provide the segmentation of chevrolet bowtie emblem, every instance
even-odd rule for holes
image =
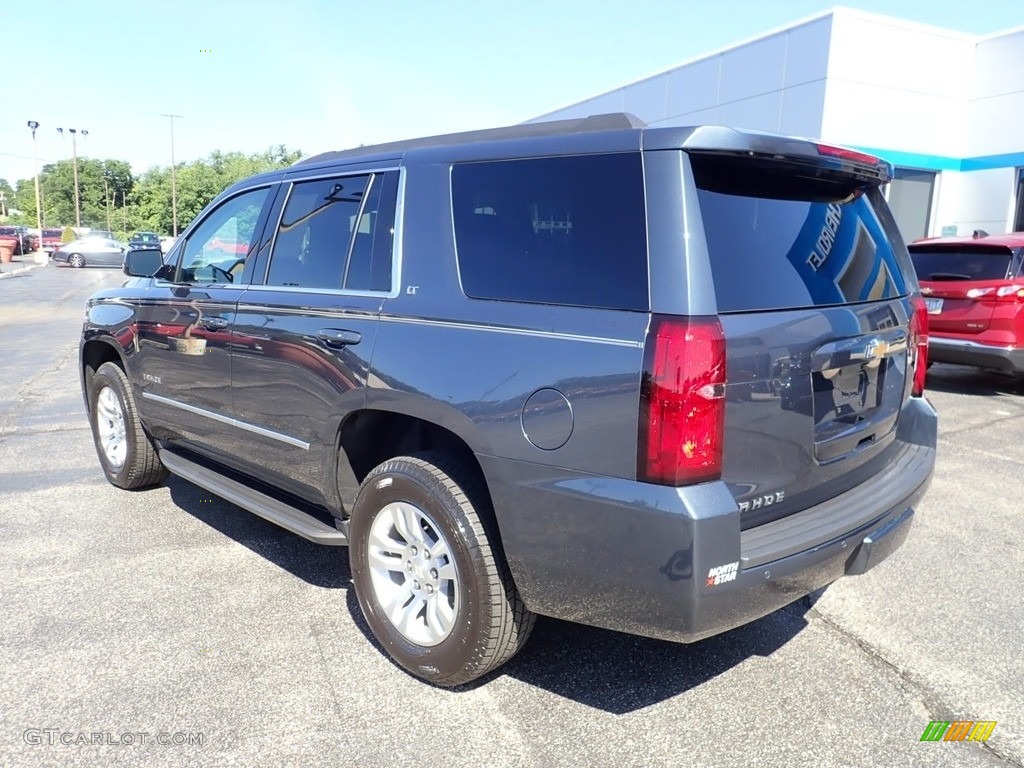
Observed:
[[[885,357],[888,353],[890,349],[890,344],[884,340],[872,340],[865,348],[863,356],[867,359],[880,359]]]

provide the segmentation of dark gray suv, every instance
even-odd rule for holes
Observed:
[[[936,414],[923,395],[928,322],[910,261],[879,188],[891,179],[891,167],[874,157],[814,142],[714,127],[647,129],[627,115],[613,115],[431,138],[331,153],[237,184],[213,201],[165,256],[151,250],[129,252],[124,269],[136,279],[91,297],[81,345],[82,385],[100,461],[109,481],[122,488],[145,488],[174,473],[296,533],[326,545],[349,545],[354,588],[371,630],[400,666],[429,682],[446,686],[467,682],[503,664],[523,646],[538,614],[674,641],[693,642],[752,621],[846,574],[862,574],[900,546],[935,465]]]

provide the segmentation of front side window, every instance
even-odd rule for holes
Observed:
[[[649,307],[645,210],[642,163],[639,153],[629,153],[560,157],[457,164],[452,169],[452,194],[457,256],[463,291],[472,298],[644,311]]]
[[[249,191],[229,199],[212,212],[189,236],[185,243],[176,282],[191,283],[232,283],[241,276],[247,257],[256,237],[256,226],[268,193],[268,187]]]

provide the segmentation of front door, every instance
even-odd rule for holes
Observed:
[[[243,278],[249,253],[263,224],[262,215],[273,188],[261,187],[231,197],[209,212],[168,257],[175,271],[166,279],[154,279],[139,311],[138,354],[142,392],[140,407],[152,425],[174,425],[173,430],[154,435],[161,439],[176,441],[193,450],[227,457],[238,451],[239,439],[232,412],[231,393],[231,329],[238,300],[244,288]]]

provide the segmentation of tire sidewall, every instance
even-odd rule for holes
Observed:
[[[126,487],[128,475],[136,454],[135,433],[131,427],[134,412],[129,406],[123,382],[101,366],[92,379],[90,394],[90,413],[94,444],[103,470],[109,482],[119,487]],[[111,465],[102,447],[99,436],[98,413],[97,403],[100,392],[106,387],[113,391],[119,402],[125,423],[125,437],[126,449],[125,460],[119,469]]]
[[[465,670],[480,653],[480,629],[488,619],[482,615],[483,599],[481,588],[486,582],[481,563],[473,561],[466,540],[477,535],[455,500],[442,490],[445,498],[438,498],[424,469],[422,478],[408,464],[401,467],[388,466],[380,473],[371,473],[356,499],[349,528],[351,568],[358,601],[372,632],[390,656],[410,673],[430,682],[439,683]],[[451,633],[439,645],[426,647],[410,642],[394,626],[384,613],[370,582],[367,544],[369,532],[376,515],[389,504],[398,501],[408,502],[421,508],[438,527],[446,540],[456,566],[460,588],[458,613]],[[392,481],[380,487],[386,478]]]

